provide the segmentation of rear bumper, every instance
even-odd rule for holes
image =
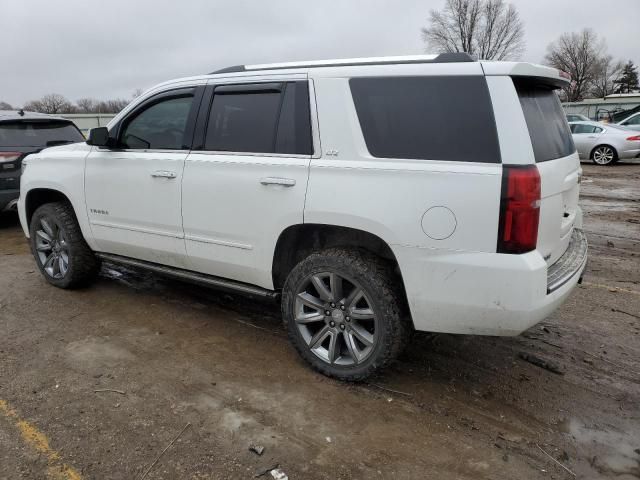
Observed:
[[[415,328],[424,331],[466,334],[510,336],[519,334],[547,317],[564,302],[580,279],[586,265],[587,255],[586,237],[576,229],[566,253],[553,265],[548,267],[541,255],[536,251],[521,255],[478,253],[444,252],[406,247],[393,247],[400,266]]]
[[[631,159],[640,156],[640,149],[630,149],[626,150],[623,150],[619,152],[619,158],[622,159]]]

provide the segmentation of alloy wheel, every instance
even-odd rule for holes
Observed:
[[[593,153],[593,159],[597,164],[602,165],[606,165],[610,163],[614,160],[615,155],[613,150],[609,147],[605,146],[601,146],[596,149]]]
[[[69,269],[69,249],[64,230],[52,219],[48,217],[41,217],[39,223],[39,227],[36,231],[35,236],[35,249],[41,265],[46,274],[55,279],[61,279],[65,277]]]
[[[333,272],[322,272],[310,275],[301,284],[295,299],[295,322],[299,332],[312,352],[319,358],[328,364],[343,366],[354,366],[362,363],[370,356],[376,344],[378,319],[372,302],[367,296],[362,286],[355,281]]]

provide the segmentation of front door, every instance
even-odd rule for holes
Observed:
[[[157,95],[144,102],[109,132],[114,135],[114,148],[96,148],[87,157],[85,175],[85,190],[87,211],[93,235],[100,251],[172,266],[184,267],[185,253],[181,211],[181,185],[185,160],[190,146],[189,129],[194,101],[194,88],[182,88]]]

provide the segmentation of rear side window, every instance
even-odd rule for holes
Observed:
[[[532,144],[536,162],[542,162],[568,156],[574,152],[575,148],[569,127],[563,110],[558,97],[554,90],[525,81],[514,81],[515,85],[525,118]]]
[[[205,144],[205,150],[256,153],[271,153],[312,155],[312,145],[308,87],[307,82],[287,82],[280,84],[265,84],[263,88],[259,84],[224,86],[216,88],[208,123]]]
[[[76,126],[72,122],[56,121],[37,121],[35,122],[23,121],[17,122],[6,122],[0,123],[0,146],[31,147],[44,147],[67,143],[83,142],[85,140],[83,136]]]
[[[351,91],[365,141],[372,156],[383,158],[438,160],[491,163],[500,163],[500,153],[493,111],[485,78],[481,76],[426,76],[422,77],[390,77],[354,78],[350,80]]]
[[[573,124],[572,126],[571,124],[571,129],[572,133],[577,134],[584,134],[599,133],[603,130],[602,129],[596,126],[585,124]]]

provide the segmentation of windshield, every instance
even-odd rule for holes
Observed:
[[[10,122],[0,123],[0,146],[5,147],[44,147],[59,144],[81,142],[85,140],[83,136],[76,126],[72,123],[67,121],[18,121],[16,122]]]

